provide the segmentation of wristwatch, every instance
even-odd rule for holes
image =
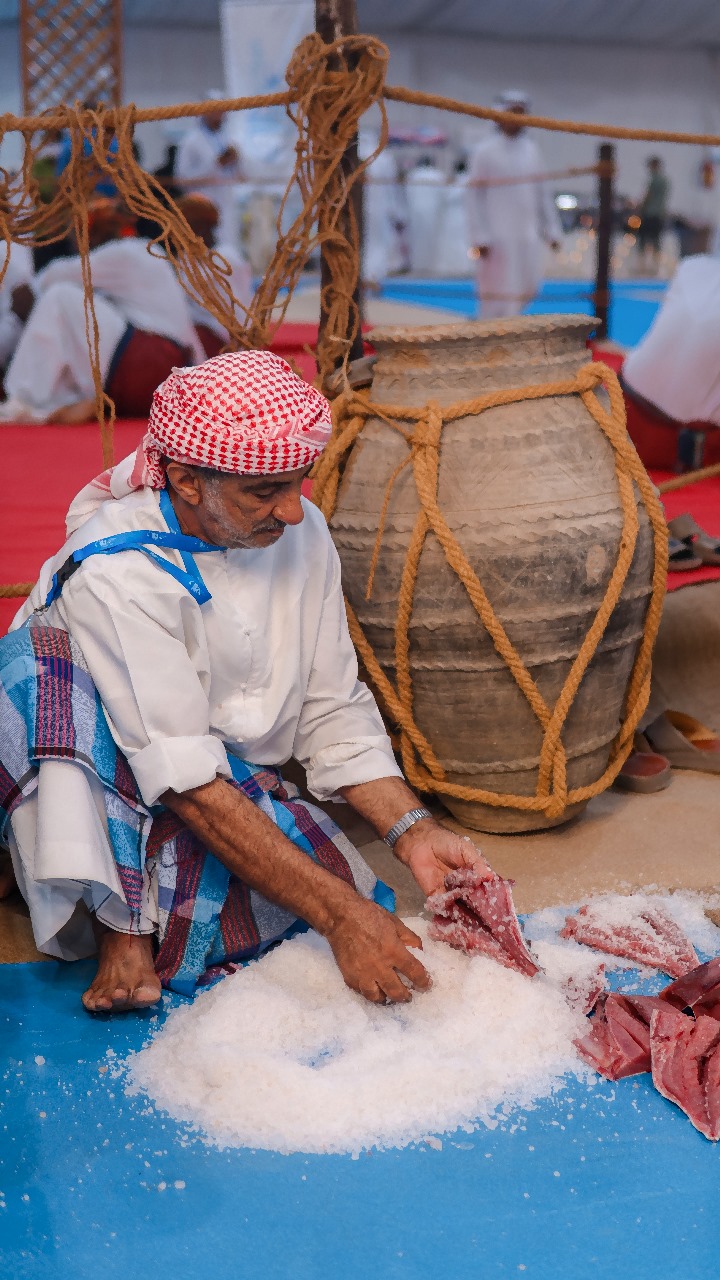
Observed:
[[[398,840],[412,825],[421,820],[432,817],[431,813],[426,808],[416,808],[408,812],[394,824],[384,837],[384,841],[392,850]]]

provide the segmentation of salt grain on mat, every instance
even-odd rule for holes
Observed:
[[[542,976],[529,979],[482,957],[469,958],[427,938],[427,923],[412,919],[408,924],[424,938],[424,961],[433,978],[433,988],[404,1006],[376,1007],[346,989],[326,942],[311,933],[294,939],[172,1013],[149,1045],[128,1060],[128,1091],[142,1092],[174,1118],[191,1124],[220,1146],[245,1146],[283,1152],[352,1153],[371,1146],[397,1147],[480,1122],[491,1126],[515,1108],[527,1107],[558,1089],[566,1072],[585,1073],[572,1044],[586,1029],[586,1019],[569,1008],[561,992]]]

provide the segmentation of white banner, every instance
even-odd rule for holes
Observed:
[[[293,50],[303,36],[314,30],[314,2],[307,0],[221,0],[220,14],[224,71],[228,96],[247,96],[280,92],[285,89],[285,71]],[[243,154],[246,172],[255,177],[286,177],[292,170],[294,158],[295,130],[282,106],[234,113],[228,120],[228,125]]]

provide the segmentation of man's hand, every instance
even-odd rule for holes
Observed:
[[[335,924],[325,933],[346,985],[374,1003],[411,1001],[411,992],[399,975],[404,975],[415,990],[424,991],[431,985],[431,979],[425,968],[408,947],[422,948],[422,941],[396,917],[389,914],[377,905],[358,896]]]
[[[436,891],[444,888],[445,876],[451,871],[464,866],[473,867],[482,873],[490,874],[491,869],[469,837],[461,837],[437,823],[434,819],[425,819],[414,824],[395,844],[395,853],[399,860],[409,868],[419,886],[427,896]]]

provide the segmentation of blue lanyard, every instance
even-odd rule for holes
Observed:
[[[182,585],[202,606],[212,598],[194,561],[193,554],[224,551],[224,547],[207,543],[199,539],[182,534],[167,488],[160,492],[160,510],[171,532],[144,529],[130,531],[96,540],[74,551],[54,575],[44,608],[48,608],[61,594],[66,582],[88,557],[98,554],[112,554],[132,549],[139,550]],[[180,552],[184,567],[181,569],[163,556],[157,555],[147,544],[175,549]]]

